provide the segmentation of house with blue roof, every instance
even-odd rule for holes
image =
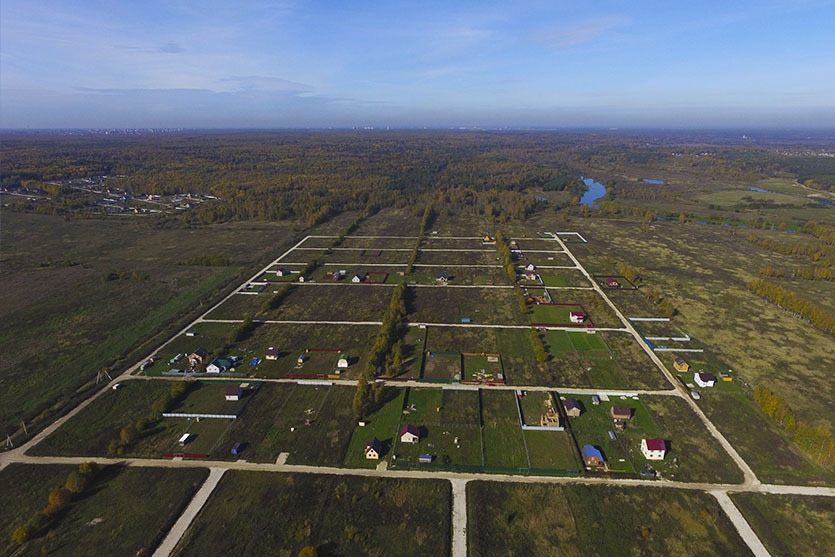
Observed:
[[[585,465],[588,467],[601,467],[605,465],[605,459],[601,450],[593,445],[584,445],[581,451]]]

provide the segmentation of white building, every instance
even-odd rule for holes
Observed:
[[[662,439],[647,439],[643,438],[641,442],[641,452],[647,460],[664,460],[666,453],[666,442]]]
[[[696,384],[703,388],[715,386],[716,378],[713,374],[705,373],[694,373],[694,380]]]

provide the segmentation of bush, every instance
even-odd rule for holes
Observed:
[[[90,477],[78,471],[72,471],[68,477],[64,486],[66,490],[73,494],[80,494],[86,489],[89,484]]]

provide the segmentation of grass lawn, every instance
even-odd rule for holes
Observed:
[[[671,386],[664,375],[655,365],[633,336],[627,333],[607,332],[598,333],[614,355],[614,361],[620,374],[624,377],[629,387],[635,389],[669,389]]]
[[[121,429],[147,415],[153,402],[169,391],[171,383],[167,381],[145,380],[131,380],[122,382],[118,390],[109,390],[63,424],[53,433],[30,450],[29,453],[35,455],[75,455],[106,456],[108,444],[115,439],[119,439]]]
[[[575,305],[557,305],[537,304],[530,306],[530,323],[535,324],[552,325],[584,327],[592,327],[592,322],[587,316],[586,320],[578,324],[571,323],[570,312],[583,312],[583,308],[579,304]]]
[[[516,405],[515,396],[512,391],[500,391],[482,390],[480,394],[482,404],[484,453],[486,466],[513,468],[529,468],[530,464]]]
[[[503,377],[503,370],[501,356],[497,354],[489,356],[463,355],[463,380],[483,380],[485,381],[498,380],[500,373]]]
[[[749,550],[713,497],[699,492],[590,486],[562,486],[542,484],[521,484],[475,481],[467,484],[469,525],[467,534],[469,554],[474,556],[525,555],[553,555],[558,547],[560,555],[749,555]]]
[[[382,442],[383,448],[382,458],[387,458],[390,454],[395,438],[399,433],[398,428],[401,418],[406,393],[406,389],[394,387],[387,387],[384,396],[385,403],[368,417],[364,427],[357,427],[353,432],[344,461],[345,466],[356,468],[375,468],[380,461],[366,459],[364,452],[365,446],[372,438],[377,437]]]
[[[427,249],[449,249],[430,246],[430,248],[422,248],[418,256],[416,263],[423,265],[430,265],[440,267],[447,265],[453,266],[458,265],[497,265],[498,253],[493,246],[486,246],[469,251],[427,251]],[[450,272],[455,273],[459,269],[451,269]]]
[[[403,353],[402,376],[414,379],[419,379],[423,365],[425,344],[427,329],[421,329],[418,327],[412,327],[407,330],[403,340]]]
[[[226,401],[225,396],[225,389],[229,386],[238,386],[239,382],[227,382],[197,382],[182,401],[167,411],[171,413],[204,414],[235,415],[240,412],[250,397],[255,396],[254,390],[250,389],[244,392],[244,396],[239,401]]]
[[[381,321],[391,299],[392,288],[349,284],[323,284],[311,286],[299,286],[284,300],[280,306],[269,315],[269,319],[280,320],[324,321]],[[244,296],[254,298],[256,296]]]
[[[224,477],[176,549],[175,555],[297,555],[302,548],[309,545],[317,548],[319,555],[360,555],[381,556],[450,555],[450,537],[451,495],[449,482],[441,480],[419,480],[229,471]]]
[[[24,545],[22,555],[33,555],[45,553],[52,555],[96,555],[103,548],[115,555],[151,555],[162,540],[208,474],[208,470],[199,468],[184,470],[157,468],[131,468],[111,465],[100,472],[95,485],[59,515],[50,527],[49,535],[34,539]],[[27,472],[39,475],[40,466],[31,466]]]
[[[582,466],[576,451],[570,434],[566,431],[535,431],[529,430],[524,432],[525,441],[532,469],[559,470],[582,470]]]
[[[553,269],[541,268],[536,271],[540,276],[545,286],[554,287],[590,287],[589,281],[579,270],[569,269]]]
[[[835,555],[835,529],[831,526],[835,515],[835,499],[831,497],[820,497],[796,495],[783,495],[748,493],[738,493],[730,496],[760,539],[772,555]]]

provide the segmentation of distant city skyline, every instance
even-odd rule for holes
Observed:
[[[356,2],[216,2],[150,1],[141,2],[3,0],[0,4],[0,128],[301,128],[522,127],[835,128],[835,1],[661,3],[603,1],[588,5],[575,2]]]

